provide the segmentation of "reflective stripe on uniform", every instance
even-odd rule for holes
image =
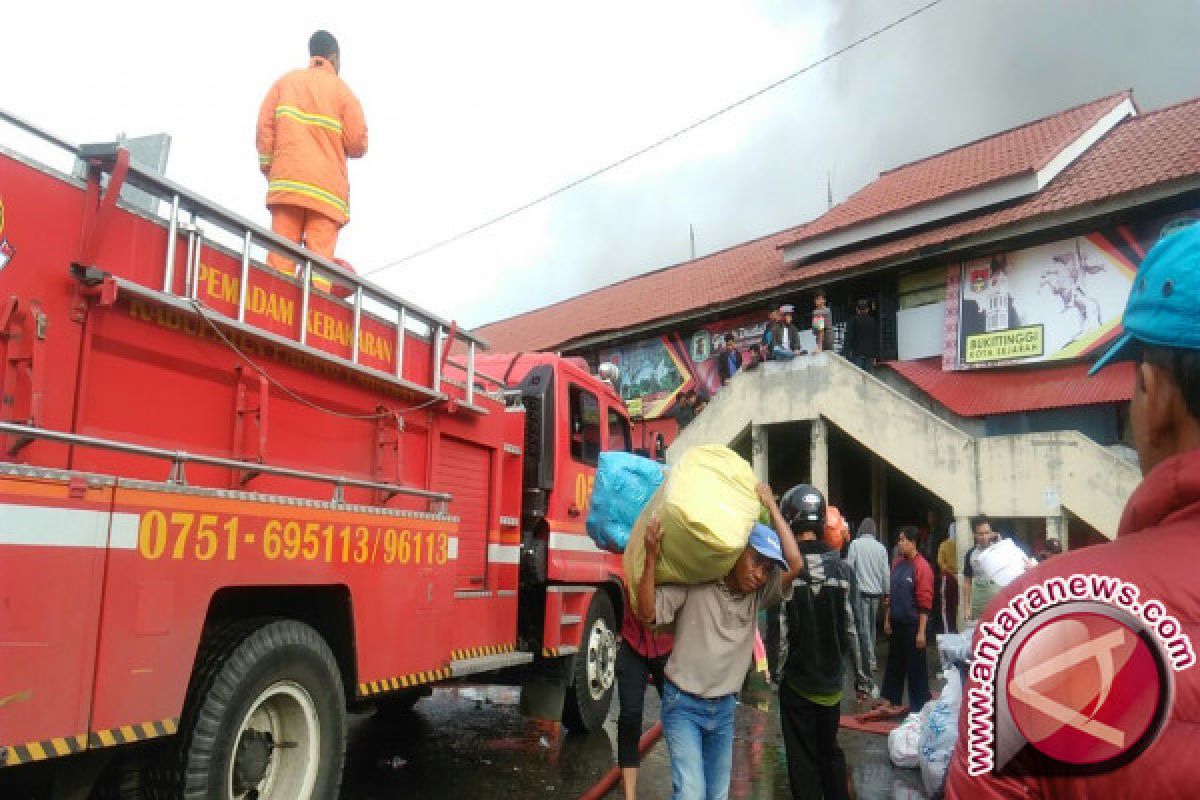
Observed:
[[[265,154],[259,153],[258,158],[260,165],[269,165],[272,160],[271,154]]]
[[[323,115],[308,113],[296,107],[287,105],[276,106],[275,117],[286,117],[297,121],[303,124],[324,128],[338,133],[342,133],[342,123],[336,118]]]
[[[313,185],[293,180],[279,179],[273,179],[268,182],[268,192],[280,191],[285,192],[291,192],[309,197],[332,205],[344,214],[349,216],[349,208],[348,203],[329,191]]]

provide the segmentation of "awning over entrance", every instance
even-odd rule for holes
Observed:
[[[942,371],[940,357],[919,360],[887,362],[886,365],[954,413],[966,417],[976,417],[1125,401],[1132,398],[1134,367],[1132,363],[1117,363],[1089,378],[1087,372],[1091,365],[1087,363],[1032,369],[1026,367],[1012,370],[994,369],[967,371]]]

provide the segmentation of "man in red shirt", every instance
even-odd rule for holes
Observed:
[[[890,636],[888,654],[881,693],[885,703],[875,712],[876,716],[898,716],[910,710],[919,711],[929,699],[926,632],[933,601],[933,570],[918,550],[916,527],[907,526],[900,529],[897,543],[899,554],[892,567],[889,593],[884,595],[884,633]],[[909,706],[905,707],[902,701],[907,677]]]

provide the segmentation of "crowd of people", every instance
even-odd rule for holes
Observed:
[[[618,679],[618,755],[627,800],[635,799],[645,689],[650,683],[658,689],[676,798],[723,798],[729,783],[734,707],[752,660],[752,643],[761,610],[776,623],[783,639],[777,646],[787,655],[772,659],[771,682],[776,688],[790,785],[794,797],[846,798],[852,795],[846,760],[837,738],[846,686],[851,681],[861,722],[900,718],[931,701],[929,647],[937,633],[956,633],[960,587],[968,620],[977,620],[998,589],[979,567],[979,557],[1002,538],[985,515],[970,520],[975,544],[958,563],[953,522],[941,530],[932,511],[920,525],[902,525],[895,532],[892,552],[881,540],[874,519],[862,518],[852,541],[830,541],[826,536],[827,503],[821,490],[809,485],[792,486],[779,500],[764,483],[757,490],[772,524],[756,524],[743,554],[723,581],[699,586],[658,586],[654,578],[663,532],[654,520],[646,534],[646,564],[636,591],[641,615],[626,614],[616,668]],[[1043,560],[1061,549],[1055,539],[1047,539],[1038,559]],[[876,654],[886,649],[886,660],[880,665]],[[880,631],[888,642],[885,649],[878,644]]]
[[[1115,541],[1064,553],[1060,540],[1048,535],[1034,556],[1015,539],[1010,543],[985,515],[969,519],[972,547],[959,556],[954,525],[939,526],[935,515],[897,529],[890,554],[871,518],[863,519],[846,547],[819,539],[826,517],[825,497],[813,486],[794,486],[777,502],[765,484],[758,489],[772,526],[757,524],[740,559],[724,580],[698,587],[656,586],[654,575],[663,533],[656,525],[647,535],[646,566],[638,589],[643,629],[674,623],[675,642],[658,679],[675,798],[726,798],[729,784],[734,699],[748,670],[757,612],[783,604],[788,653],[775,677],[792,796],[838,798],[849,795],[846,761],[836,739],[849,662],[859,703],[874,689],[878,629],[889,639],[878,702],[862,719],[893,717],[922,708],[930,698],[928,648],[936,632],[955,632],[959,618],[982,622],[1030,586],[1053,577],[1112,575],[1152,590],[1173,625],[1194,626],[1198,603],[1185,571],[1191,568],[1200,513],[1200,256],[1200,224],[1166,238],[1146,256],[1122,322],[1124,330],[1092,372],[1119,358],[1137,362],[1130,419],[1144,479],[1129,500]],[[1155,744],[1134,757],[1073,774],[1040,769],[1036,751],[1021,751],[1021,769],[971,775],[962,727],[948,762],[945,796],[978,800],[1013,797],[1067,798],[1145,796],[1196,796],[1200,775],[1185,758],[1200,714],[1200,680],[1193,669],[1174,674],[1174,693]],[[771,357],[788,358],[796,353],[796,331],[787,306],[773,313],[762,346]],[[630,636],[645,665],[627,672],[638,685],[622,693],[622,724],[628,724],[624,698],[643,691],[654,658],[644,633]],[[1023,562],[1020,575],[1002,588],[985,562],[996,560],[992,548]],[[971,669],[963,692],[979,685],[980,676]]]
[[[812,344],[808,345],[795,321],[795,305],[785,303],[769,312],[759,341],[750,343],[744,351],[738,347],[737,337],[732,333],[724,334],[721,346],[713,357],[720,386],[726,386],[739,372],[756,370],[766,361],[789,361],[800,355],[818,352],[835,350],[835,336],[833,314],[823,290],[814,292],[810,326],[805,333],[811,332]],[[841,352],[850,361],[867,372],[878,366],[880,355],[879,327],[869,300],[863,298],[855,301],[854,312],[845,323]],[[671,412],[680,430],[687,426],[707,404],[710,399],[707,389],[700,387],[690,387],[680,394]]]

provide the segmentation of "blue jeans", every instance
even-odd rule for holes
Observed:
[[[772,360],[790,361],[795,357],[795,353],[790,349],[777,345],[772,347],[770,352]]]
[[[736,700],[735,694],[710,699],[693,695],[681,690],[668,680],[664,688],[661,717],[668,748],[672,775],[672,800],[727,800],[730,784]]]

